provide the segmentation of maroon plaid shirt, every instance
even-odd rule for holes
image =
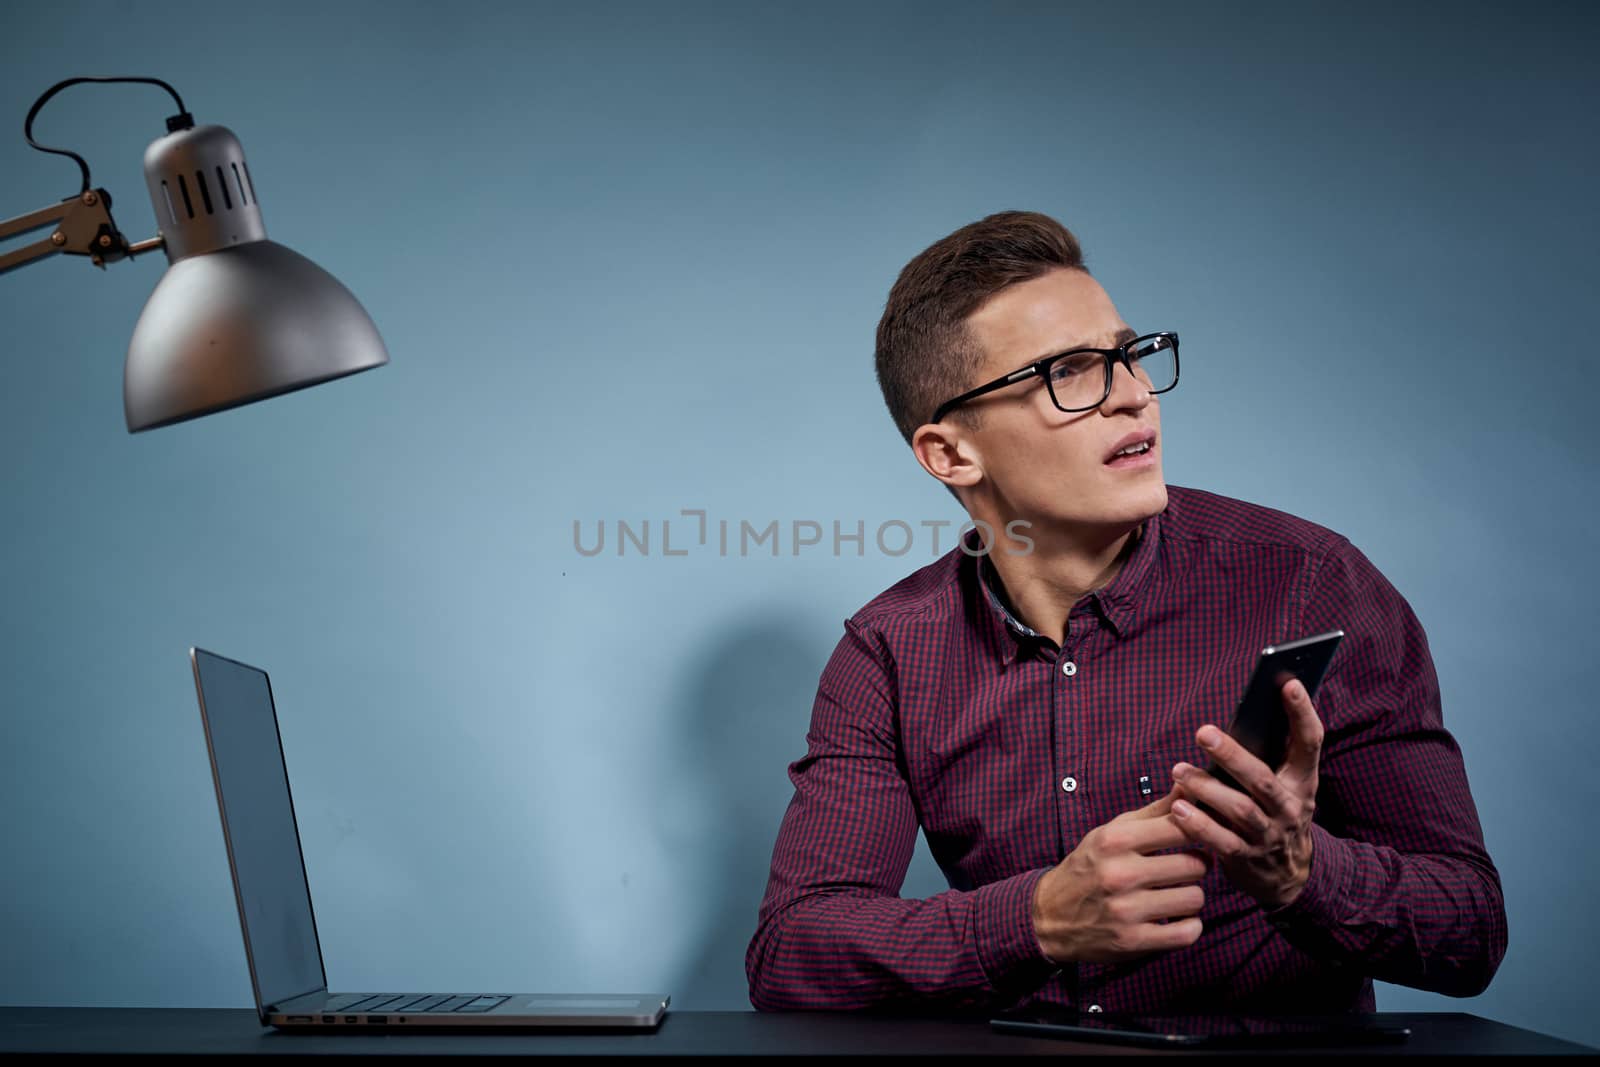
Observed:
[[[1458,747],[1443,725],[1437,681],[1423,629],[1403,597],[1346,538],[1289,515],[1192,489],[1170,487],[1168,508],[1150,521],[1116,579],[1072,608],[1064,648],[1019,624],[991,591],[978,560],[960,548],[890,588],[851,618],[819,684],[805,756],[789,767],[795,791],[781,826],[747,964],[752,1003],[761,1010],[877,1007],[987,1011],[1035,998],[1101,1011],[1373,1011],[1373,978],[1463,997],[1484,990],[1504,954],[1507,932],[1498,873],[1487,853]],[[1217,864],[1205,878],[1204,932],[1195,946],[1130,962],[1055,966],[1041,955],[1030,920],[1034,884],[1093,828],[1167,793],[1174,762],[1207,763],[1193,736],[1205,721],[1225,726],[1262,647],[1333,629],[1347,632],[1313,701],[1325,726],[1310,880],[1292,904],[1271,913],[1228,882]],[[925,900],[899,898],[919,824],[952,889]]]

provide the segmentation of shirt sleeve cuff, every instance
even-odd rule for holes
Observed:
[[[1308,879],[1301,891],[1289,904],[1266,912],[1269,923],[1279,928],[1302,925],[1330,928],[1340,924],[1346,906],[1355,863],[1345,842],[1314,822],[1310,828],[1313,844],[1311,866]]]
[[[1059,971],[1060,967],[1042,954],[1034,929],[1032,915],[1034,889],[1047,869],[1040,868],[977,889],[974,922],[975,943],[980,964],[991,986],[998,992],[1018,994],[1032,991]]]

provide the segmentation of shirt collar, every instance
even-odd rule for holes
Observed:
[[[1016,640],[1043,640],[1043,636],[1018,619],[1007,603],[1003,593],[1003,586],[991,561],[986,554],[977,559],[977,574],[979,583],[990,609]]]
[[[1154,573],[1160,538],[1161,514],[1149,518],[1135,534],[1137,540],[1130,555],[1112,581],[1086,598],[1099,616],[1119,638],[1129,633],[1135,623],[1141,593]],[[998,620],[1012,639],[1002,650],[1006,662],[1012,662],[1023,648],[1033,649],[1048,638],[1022,623],[1008,604],[997,572],[986,553],[975,558],[977,580],[992,617]],[[978,544],[974,530],[970,535],[974,549]]]

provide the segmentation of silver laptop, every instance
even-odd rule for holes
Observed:
[[[660,1023],[670,1002],[666,994],[522,994],[467,990],[452,993],[392,992],[333,993],[328,990],[269,679],[263,670],[193,647],[190,652],[258,1013],[263,1024],[282,1028],[381,1027],[392,1033],[418,1030],[504,1028],[651,1029]]]

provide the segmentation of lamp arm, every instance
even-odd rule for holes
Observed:
[[[103,189],[93,189],[53,205],[0,222],[0,241],[57,223],[49,237],[0,255],[0,275],[56,253],[88,256],[96,267],[160,247],[163,242],[161,237],[131,245],[117,228],[110,212],[111,196]]]

